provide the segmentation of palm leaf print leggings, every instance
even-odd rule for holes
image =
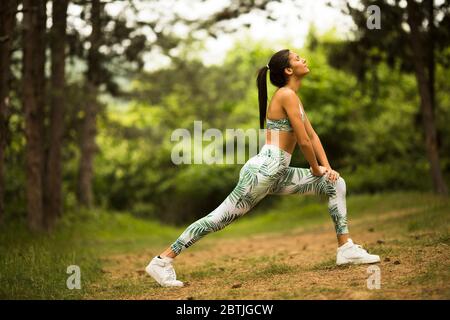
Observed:
[[[328,209],[335,226],[336,234],[348,234],[346,200],[346,185],[344,180],[341,176],[334,182],[329,181],[325,176],[314,176],[310,169],[290,167],[291,154],[274,145],[265,144],[257,154],[248,160],[240,170],[239,181],[233,190],[217,208],[207,215],[191,224],[171,246],[172,251],[179,255],[183,249],[187,248],[206,235],[222,229],[246,213],[268,194],[276,195],[295,194],[323,194],[329,196]]]

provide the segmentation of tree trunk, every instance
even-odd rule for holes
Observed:
[[[4,0],[0,2],[0,225],[4,219],[4,192],[5,188],[4,183],[4,153],[7,142],[6,140],[9,114],[9,94],[10,72],[10,64],[12,41],[13,32],[15,25],[16,18],[17,0]]]
[[[434,190],[438,194],[448,196],[448,189],[441,170],[438,149],[436,127],[434,118],[433,101],[433,97],[430,89],[434,87],[430,85],[429,79],[430,74],[427,74],[427,64],[425,52],[423,48],[425,48],[425,42],[420,34],[419,27],[421,20],[417,15],[419,11],[418,5],[413,1],[408,1],[408,23],[411,31],[410,36],[410,40],[414,57],[413,61],[415,69],[415,73],[421,100],[421,111],[425,133],[425,137],[427,156],[429,161]]]
[[[428,37],[428,77],[429,87],[431,99],[431,103],[433,111],[436,110],[435,99],[435,65],[436,67],[435,58],[435,40],[436,42],[435,33],[435,26],[434,22],[435,18],[434,9],[434,0],[428,0],[427,6],[428,8],[428,18],[430,22],[429,26]]]
[[[43,193],[43,171],[44,166],[43,157],[44,138],[43,131],[44,126],[43,119],[44,112],[45,48],[44,42],[46,15],[45,8],[46,0],[23,0],[23,7],[24,14],[23,23],[24,34],[23,39],[23,104],[25,116],[26,150],[26,173],[27,177],[26,188],[28,223],[29,228],[34,231],[39,231],[44,229]]]
[[[65,88],[66,28],[66,24],[68,0],[53,0],[52,13],[51,48],[51,89],[50,112],[50,122],[49,151],[46,166],[46,187],[44,199],[45,211],[45,222],[48,230],[53,229],[57,217],[62,215],[63,198],[62,193],[62,144],[64,129],[64,121],[65,105],[64,92]]]
[[[91,21],[92,31],[90,37],[90,42],[91,46],[88,55],[88,65],[86,91],[87,93],[87,100],[84,109],[84,117],[81,128],[80,159],[78,181],[78,201],[81,206],[87,207],[91,207],[94,201],[92,187],[92,183],[94,172],[93,164],[95,153],[97,149],[95,139],[97,131],[96,126],[96,120],[99,107],[97,99],[98,89],[100,82],[100,67],[101,59],[99,49],[101,42],[101,4],[99,0],[93,0],[91,10]]]

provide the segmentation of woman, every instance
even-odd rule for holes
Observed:
[[[271,83],[278,88],[271,100],[268,109],[266,143],[258,154],[248,160],[240,171],[239,182],[230,194],[214,211],[190,225],[173,244],[158,256],[153,258],[146,268],[147,273],[163,286],[183,286],[182,282],[176,279],[176,274],[172,265],[173,259],[185,249],[207,234],[222,229],[236,219],[244,215],[268,194],[324,194],[329,197],[328,208],[336,229],[338,246],[336,263],[339,265],[353,263],[373,263],[381,261],[379,256],[370,254],[360,246],[353,243],[349,236],[347,224],[346,199],[346,185],[344,179],[331,168],[319,138],[312,127],[296,93],[301,86],[302,80],[310,71],[305,60],[286,48],[274,54],[267,65],[259,70],[257,80],[260,115],[260,126],[262,130],[266,119],[267,99],[267,91],[266,76],[269,71]],[[288,167],[297,142],[309,164],[311,168],[302,168]]]

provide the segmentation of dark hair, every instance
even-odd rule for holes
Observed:
[[[271,70],[270,71],[270,82],[275,86],[279,87],[283,87],[287,83],[287,79],[284,73],[284,69],[290,67],[289,58],[290,49],[283,49],[274,54],[267,65],[259,69],[257,77],[258,96],[260,115],[260,128],[264,130],[264,124],[266,116],[267,102],[267,71]]]

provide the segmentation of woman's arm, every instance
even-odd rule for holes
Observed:
[[[298,97],[292,90],[287,90],[282,93],[281,100],[282,104],[286,112],[297,139],[297,142],[301,150],[311,167],[313,174],[318,176],[323,175],[322,171],[319,166],[314,149],[312,142],[306,130],[305,125],[301,119],[300,112],[298,105]]]
[[[331,167],[328,161],[326,154],[322,145],[319,137],[316,133],[311,124],[305,112],[304,111],[305,119],[305,127],[313,147],[313,149],[318,160],[321,165],[329,169],[331,169]]]
[[[331,169],[331,167],[326,156],[326,154],[322,145],[319,137],[316,134],[316,137],[312,139],[311,139],[313,147],[314,150],[319,161],[321,165],[329,169]]]

